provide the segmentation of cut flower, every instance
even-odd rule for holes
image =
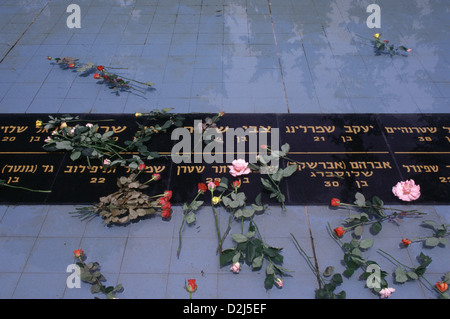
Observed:
[[[230,172],[230,174],[234,177],[238,176],[243,175],[249,174],[251,171],[249,167],[248,168],[248,164],[245,160],[241,159],[237,159],[232,162],[232,165],[229,166]]]
[[[381,298],[389,298],[394,291],[395,293],[395,289],[394,288],[390,288],[389,287],[382,289],[379,293]]]
[[[420,185],[416,185],[414,181],[415,180],[406,180],[408,181],[403,181],[396,184],[392,189],[393,194],[403,201],[412,201],[417,200],[420,196],[421,194],[420,189]]]
[[[345,229],[342,227],[338,227],[334,229],[335,234],[339,237],[340,237],[345,233]]]

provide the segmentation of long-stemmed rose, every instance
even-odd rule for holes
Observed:
[[[383,250],[379,248],[379,252],[392,260],[392,261],[398,265],[395,271],[395,279],[397,283],[402,283],[413,280],[421,279],[425,281],[431,288],[439,294],[441,298],[445,299],[449,299],[450,297],[448,294],[441,290],[439,285],[434,285],[428,281],[424,275],[427,268],[433,260],[429,257],[421,252],[417,259],[420,261],[420,265],[416,267],[411,267],[402,263],[390,254]],[[450,281],[449,277],[446,279]]]
[[[350,226],[344,227],[339,227],[335,233],[341,236],[348,230],[353,229],[360,231],[362,226],[370,224],[373,233],[378,233],[382,228],[381,222],[384,220],[394,221],[404,217],[424,215],[427,213],[420,212],[415,209],[411,210],[407,210],[385,207],[383,201],[378,196],[374,196],[371,200],[366,200],[363,194],[357,192],[355,195],[355,200],[354,204],[349,203],[345,203],[336,198],[332,198],[330,202],[330,206],[335,207],[346,207],[362,209],[364,212],[360,214],[352,214],[346,219],[346,223]],[[392,211],[392,214],[386,214],[385,210]]]
[[[67,68],[83,73],[87,74],[95,72],[93,78],[99,80],[101,80],[108,85],[109,88],[117,92],[120,90],[123,91],[133,90],[137,91],[141,93],[145,93],[143,89],[151,87],[155,84],[148,81],[144,82],[129,78],[113,73],[108,70],[113,69],[122,69],[120,68],[108,67],[101,65],[96,65],[92,62],[86,63],[80,63],[79,60],[72,57],[54,58],[48,56],[47,59],[48,61],[54,60],[59,65],[63,68]],[[144,87],[137,87],[134,83],[138,84]]]
[[[198,185],[198,189],[195,197],[191,202],[190,204],[185,203],[183,206],[183,220],[178,233],[179,240],[178,241],[177,258],[179,257],[181,248],[181,234],[183,227],[186,222],[189,224],[193,223],[196,219],[194,211],[198,210],[199,209],[201,205],[203,205],[204,201],[201,201],[197,200],[199,196],[203,194],[207,191],[207,187],[205,183],[199,183]]]
[[[220,185],[218,181],[217,180],[217,185],[216,183],[211,181],[211,182],[208,183],[208,188],[211,194],[211,200],[212,204],[211,206],[213,211],[215,222],[216,231],[218,239],[218,252],[221,253],[222,251],[222,239],[218,222],[218,218],[217,213],[215,209],[214,201],[215,195],[214,197],[214,192],[216,189],[216,187]]]
[[[80,279],[83,281],[91,284],[91,293],[97,293],[101,292],[105,294],[108,299],[116,299],[115,294],[123,290],[121,283],[115,286],[105,286],[101,283],[107,280],[105,278],[100,272],[100,266],[98,262],[91,262],[87,264],[83,261],[86,259],[86,255],[82,249],[77,249],[73,251],[74,258],[78,260],[75,264],[79,267],[80,273]]]

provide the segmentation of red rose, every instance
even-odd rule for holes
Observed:
[[[105,69],[104,66],[99,65],[98,67],[97,65],[97,70],[101,72],[102,71]]]
[[[338,237],[341,237],[345,232],[344,228],[342,227],[338,227],[334,229],[334,231]]]
[[[161,177],[161,175],[157,173],[156,173],[152,175],[152,179],[155,180],[159,180]]]
[[[340,200],[336,198],[332,198],[331,201],[331,206],[340,206]]]
[[[239,180],[235,180],[237,181],[233,181],[232,185],[233,187],[238,188],[240,187],[241,183]]]
[[[170,209],[165,209],[167,210],[162,210],[161,215],[163,218],[170,218],[171,214],[171,213]]]
[[[170,210],[171,208],[171,203],[167,201],[161,206],[162,210]]]
[[[170,190],[166,190],[164,193],[164,197],[168,200],[170,200],[172,197],[172,191]]]
[[[226,112],[222,111],[217,115],[220,117],[224,116],[226,114],[224,113]]]
[[[94,79],[99,79],[102,77],[97,73],[94,74]]]
[[[214,180],[214,183],[216,187],[219,187],[220,183],[218,180]]]
[[[162,205],[161,206],[167,203],[168,202],[167,198],[163,197],[159,197],[157,200],[158,205]]]
[[[205,183],[198,183],[198,190],[204,193],[207,191],[207,187]]]
[[[196,291],[198,287],[196,283],[195,284],[195,279],[188,279],[188,283],[186,287],[187,291],[191,293]]]
[[[448,284],[446,282],[442,281],[438,282],[436,284],[437,289],[441,292],[445,292],[448,288]]]
[[[74,68],[75,66],[75,64],[73,63],[71,63],[67,66],[70,68]]]
[[[84,254],[83,250],[81,249],[76,249],[78,250],[74,250],[73,253],[76,258],[79,258],[83,256]]]
[[[411,240],[407,239],[403,239],[401,240],[404,245],[407,246],[411,244],[412,243]]]

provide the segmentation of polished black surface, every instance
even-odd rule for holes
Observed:
[[[392,188],[397,182],[412,179],[421,186],[422,196],[414,203],[445,204],[450,203],[450,123],[448,114],[256,114],[226,114],[217,121],[214,128],[216,145],[203,140],[198,127],[198,122],[203,123],[217,114],[184,114],[183,131],[172,139],[173,127],[165,133],[154,134],[147,145],[149,151],[158,151],[162,157],[145,161],[146,168],[138,177],[144,183],[155,173],[160,174],[162,178],[145,191],[152,195],[160,194],[167,189],[173,190],[173,204],[180,204],[191,201],[197,192],[198,183],[227,178],[229,182],[239,179],[250,204],[260,192],[267,203],[275,203],[263,189],[260,180],[264,175],[254,172],[244,176],[234,177],[230,175],[228,167],[233,159],[243,159],[254,163],[262,143],[274,147],[288,143],[291,148],[287,157],[279,162],[282,167],[296,163],[299,169],[291,176],[282,180],[280,188],[285,195],[287,205],[328,204],[332,196],[351,203],[356,192],[361,192],[368,198],[377,195],[390,205],[403,203],[393,195]],[[84,157],[72,162],[67,152],[46,152],[42,146],[49,133],[35,127],[36,120],[48,121],[48,116],[41,114],[1,114],[0,119],[0,179],[7,181],[10,185],[42,190],[52,190],[50,194],[32,192],[6,187],[1,187],[0,202],[5,203],[89,204],[117,190],[116,181],[118,177],[127,175],[131,172],[127,167],[105,168],[99,160],[88,163]],[[148,127],[157,124],[144,117],[137,117],[133,114],[79,114],[81,125],[91,122],[99,124],[100,133],[113,129],[119,146],[132,139],[140,124]],[[179,150],[183,144],[186,150],[194,149],[194,155],[186,156],[182,162],[175,161],[171,150]],[[210,193],[203,195],[203,200],[209,203]]]

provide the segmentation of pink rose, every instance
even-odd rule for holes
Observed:
[[[240,264],[241,263],[238,262],[234,263],[230,269],[232,271],[234,272],[232,273],[239,273],[240,268]]]
[[[110,165],[111,163],[112,162],[108,159],[104,159],[103,164],[104,165]]]
[[[251,171],[249,167],[248,169],[248,164],[245,160],[241,159],[237,159],[232,162],[232,165],[229,166],[230,172],[231,175],[235,177],[241,175],[245,175],[250,173]]]
[[[211,182],[208,183],[207,186],[210,191],[214,191],[216,187],[216,184],[215,183],[211,181]]]
[[[415,184],[414,180],[408,180],[406,181],[397,183],[392,189],[393,194],[396,196],[400,199],[404,201],[410,201],[417,200],[420,196],[421,195],[420,190],[420,186]]]
[[[276,278],[275,283],[278,287],[278,288],[282,288],[284,283],[282,279],[280,278]]]
[[[380,291],[380,297],[383,298],[389,298],[394,291],[395,293],[395,289],[393,288],[385,288],[381,290]]]

